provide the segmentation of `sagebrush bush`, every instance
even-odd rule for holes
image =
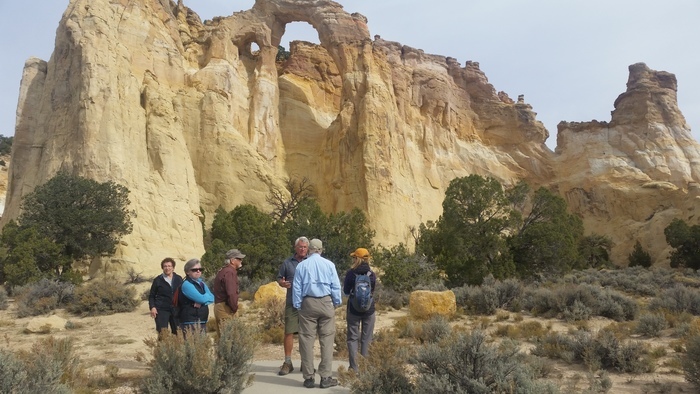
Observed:
[[[31,351],[13,353],[0,347],[0,393],[38,393],[67,394],[75,392],[72,388],[77,382],[82,372],[78,358],[74,353],[72,340],[50,337],[33,344]]]
[[[687,339],[686,348],[686,352],[681,357],[681,365],[684,372],[685,379],[694,385],[700,391],[700,335],[694,335]]]
[[[374,293],[375,304],[377,308],[390,308],[398,310],[408,305],[410,296],[409,293],[401,293],[384,286],[380,283],[377,283]]]
[[[136,292],[133,287],[127,286],[115,280],[106,279],[91,282],[88,284],[80,287],[76,287],[73,294],[73,302],[68,305],[67,310],[73,313],[85,316],[103,315],[124,312],[129,312],[134,310],[139,305],[140,301],[136,299]]]
[[[4,288],[5,287],[0,287],[0,310],[4,310],[7,309],[8,305],[8,297],[7,293]]]
[[[550,334],[540,339],[531,354],[545,357],[558,358],[568,362],[577,361],[583,362],[592,372],[601,369],[613,369],[619,372],[638,373],[650,372],[654,367],[645,356],[645,347],[639,342],[634,341],[624,342],[617,338],[612,331],[603,330],[595,335],[587,332],[578,331],[569,336],[558,334]]]
[[[611,289],[603,289],[598,286],[583,284],[576,285],[557,285],[553,289],[543,288],[525,290],[522,302],[525,309],[530,310],[533,314],[548,317],[560,317],[568,321],[577,321],[586,320],[593,316],[603,316],[619,321],[634,319],[638,312],[638,305],[635,300]]]
[[[284,327],[284,319],[286,300],[283,298],[271,297],[264,300],[261,305],[256,305],[260,311],[260,322],[265,330],[277,327]]]
[[[696,316],[700,315],[700,290],[689,288],[682,284],[675,284],[677,285],[663,291],[656,297],[650,301],[649,306],[650,310],[668,310],[672,312],[679,313],[686,312]]]
[[[15,289],[14,294],[16,295],[17,313],[18,317],[34,316],[44,314],[50,312],[55,309],[65,307],[73,301],[74,293],[74,285],[70,283],[47,279],[42,279],[38,281]]]
[[[250,372],[257,339],[254,327],[246,325],[239,319],[227,319],[221,329],[219,338],[216,343],[205,333],[196,331],[190,332],[185,339],[182,335],[164,337],[161,341],[151,340],[146,342],[153,352],[153,359],[150,363],[151,375],[145,378],[141,386],[142,393],[220,393],[224,394],[239,393],[250,384]]]
[[[422,324],[422,330],[421,339],[425,342],[431,343],[435,343],[447,337],[451,332],[451,328],[448,320],[444,317],[439,315],[435,315],[428,320]]]
[[[539,321],[534,321],[529,321],[511,325],[499,325],[495,331],[495,335],[506,337],[513,339],[520,339],[531,340],[539,338],[545,335],[548,329],[538,322]]]
[[[368,358],[360,357],[358,364],[360,375],[352,377],[348,381],[343,383],[349,386],[353,394],[371,393],[412,393],[414,388],[407,375],[406,366],[414,350],[412,346],[406,346],[397,336],[380,334],[374,337]]]
[[[659,313],[648,313],[640,316],[634,331],[639,334],[651,337],[658,337],[662,330],[666,329],[669,326],[664,315]]]
[[[535,380],[533,371],[529,369],[517,346],[511,341],[503,341],[499,346],[489,345],[485,334],[479,331],[468,333],[462,333],[438,344],[432,343],[420,347],[411,362],[415,366],[417,374],[414,393],[454,393],[458,392],[477,393],[504,393],[508,392],[527,393],[558,393],[556,386],[547,382],[539,382]]]
[[[488,275],[480,286],[471,286],[467,285],[451,289],[455,295],[457,305],[462,307],[470,313],[488,315],[494,314],[498,308],[510,310],[516,312],[520,311],[522,307],[520,300],[524,290],[522,283],[518,280],[514,279],[507,279],[501,282],[494,279],[492,275]]]

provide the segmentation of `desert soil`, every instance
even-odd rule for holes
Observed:
[[[119,367],[119,376],[129,380],[148,373],[149,348],[144,344],[144,339],[155,338],[155,327],[148,310],[148,304],[144,300],[134,312],[92,317],[79,317],[62,310],[55,311],[56,315],[68,321],[71,328],[42,334],[27,333],[25,329],[30,321],[36,317],[16,318],[15,303],[11,298],[9,308],[0,312],[0,345],[15,350],[29,350],[34,342],[50,334],[58,338],[72,338],[81,362],[91,374],[102,374],[107,365]],[[650,346],[666,348],[667,356],[658,359],[655,373],[643,374],[630,374],[608,373],[614,385],[609,393],[695,393],[694,387],[685,381],[681,371],[668,366],[675,355],[670,345],[671,338],[654,338]],[[555,362],[553,373],[549,376],[566,392],[581,392],[588,388],[588,374],[584,366]],[[455,325],[462,325],[471,329],[481,327],[488,332],[495,330],[499,324],[514,324],[513,313],[509,319],[498,319],[493,316],[486,317],[462,316],[451,323]],[[379,311],[375,331],[392,328],[397,319],[407,315],[407,310]],[[282,345],[260,345],[256,351],[255,360],[283,360]],[[544,320],[525,316],[525,320],[537,320],[554,331],[566,332],[573,326],[557,319]],[[596,318],[587,322],[588,329],[595,331],[612,322],[606,319]],[[247,300],[242,303],[242,316],[256,313]],[[139,295],[147,290],[151,284],[144,283],[137,285]],[[534,346],[522,341],[521,349],[527,351]],[[298,345],[295,341],[295,357],[298,357]],[[651,340],[639,338],[645,343]],[[338,316],[345,316],[340,310]],[[501,316],[509,314],[503,312]]]

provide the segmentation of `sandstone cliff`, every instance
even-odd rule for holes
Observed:
[[[228,209],[247,202],[265,209],[265,196],[271,188],[281,188],[286,177],[307,177],[315,184],[322,207],[330,212],[363,208],[377,231],[377,241],[386,244],[410,241],[409,227],[439,217],[445,189],[453,177],[476,174],[493,176],[508,184],[524,178],[534,186],[554,186],[584,218],[588,230],[611,235],[616,240],[615,257],[625,256],[637,237],[648,247],[662,247],[663,227],[675,216],[691,215],[698,176],[698,147],[675,103],[676,80],[671,74],[649,70],[643,65],[632,65],[628,91],[618,98],[611,123],[560,123],[556,154],[544,144],[549,135],[528,104],[496,91],[475,61],[460,65],[455,59],[430,54],[395,42],[370,37],[365,16],[345,12],[340,4],[327,0],[258,0],[252,9],[203,23],[189,8],[164,0],[71,0],[57,31],[55,50],[49,62],[30,58],[23,74],[6,204],[2,224],[19,214],[21,197],[62,169],[100,180],[110,179],[129,187],[136,216],[133,233],[125,239],[112,261],[136,265],[145,272],[158,272],[158,262],[167,255],[183,260],[203,254],[201,219],[209,224],[218,205]],[[274,60],[287,23],[308,21],[318,32],[321,45],[299,42],[292,44],[290,58],[281,65]],[[665,253],[656,254],[657,262],[665,261]]]

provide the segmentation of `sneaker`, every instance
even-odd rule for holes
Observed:
[[[305,379],[303,385],[307,388],[314,388],[315,386],[315,382],[314,378],[308,378],[310,379]]]
[[[278,375],[283,376],[288,374],[294,371],[294,368],[291,362],[284,362],[280,368]]]
[[[339,385],[338,384],[338,380],[335,379],[329,376],[330,377],[322,378],[320,384],[320,388],[327,388],[335,386]]]

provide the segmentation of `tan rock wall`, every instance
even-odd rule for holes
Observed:
[[[203,254],[202,222],[210,226],[216,207],[230,209],[246,202],[267,210],[265,198],[271,188],[282,188],[287,177],[308,177],[315,186],[322,207],[330,213],[358,208],[368,213],[380,244],[413,243],[408,228],[439,217],[445,189],[453,178],[473,174],[496,177],[508,185],[522,178],[535,186],[553,186],[583,218],[587,231],[611,235],[615,242],[614,255],[622,261],[638,237],[645,247],[657,247],[656,260],[663,263],[668,250],[661,243],[663,227],[675,216],[695,217],[700,150],[677,108],[674,75],[631,65],[627,91],[618,98],[611,122],[561,123],[556,154],[544,145],[548,133],[524,99],[513,100],[494,89],[475,61],[465,63],[381,39],[370,39],[365,17],[346,13],[335,1],[315,1],[313,7],[298,0],[258,0],[252,9],[204,23],[188,8],[159,0],[116,2],[105,0],[72,0],[58,29],[54,54],[48,62],[30,58],[25,67],[19,98],[19,113],[2,224],[19,215],[21,198],[61,169],[100,180],[112,180],[130,188],[135,231],[125,239],[108,266],[95,262],[93,271],[133,267],[149,275],[160,272],[158,262],[167,255],[183,261]],[[321,46],[293,42],[291,59],[280,65],[274,59],[287,22],[308,22],[318,31]]]

